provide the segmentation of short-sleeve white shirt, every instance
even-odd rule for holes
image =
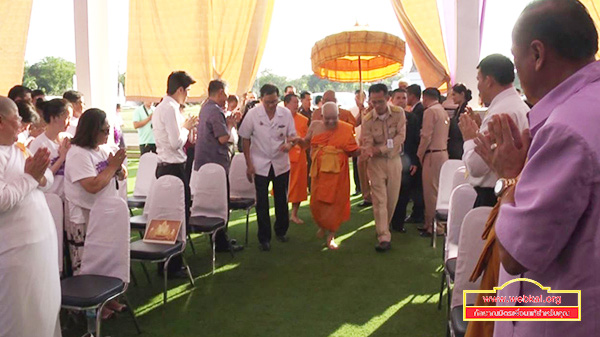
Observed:
[[[107,160],[111,151],[107,145],[101,145],[98,150],[88,149],[72,145],[67,155],[65,167],[65,176],[64,185],[65,197],[68,202],[69,208],[69,221],[77,223],[86,223],[88,214],[96,200],[101,197],[106,195],[111,196],[118,196],[116,183],[112,181],[96,194],[89,193],[81,185],[80,180],[96,176],[104,170],[108,164]]]
[[[238,133],[241,138],[251,139],[250,155],[257,175],[268,177],[272,165],[276,177],[290,170],[289,154],[281,151],[280,148],[286,141],[288,137],[296,137],[296,131],[293,117],[290,111],[284,107],[277,106],[274,117],[270,121],[263,105],[259,105],[248,111]]]

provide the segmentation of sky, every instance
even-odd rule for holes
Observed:
[[[357,23],[365,25],[374,30],[379,30],[403,37],[401,29],[389,0],[276,0],[269,34],[259,72],[268,69],[274,73],[294,79],[306,74],[311,74],[310,51],[315,42],[331,34],[350,29]],[[32,64],[47,56],[56,56],[75,62],[75,43],[73,13],[73,0],[34,0],[25,58],[28,63]],[[527,2],[522,0],[487,0],[486,15],[481,50],[481,58],[493,53],[500,53],[512,58],[510,51],[511,41],[511,31],[515,21]],[[128,1],[116,0],[109,0],[114,8],[111,29],[118,33],[119,54],[120,72],[126,71],[127,47],[127,38],[128,22]],[[409,68],[412,63],[408,52],[404,67]]]

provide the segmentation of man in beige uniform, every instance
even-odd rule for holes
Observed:
[[[367,168],[368,173],[371,183],[371,192],[377,236],[379,243],[375,248],[379,252],[385,252],[391,248],[391,236],[389,225],[398,200],[402,175],[402,163],[400,155],[405,138],[406,126],[406,120],[403,108],[388,106],[388,87],[384,84],[374,84],[369,89],[369,102],[372,107],[362,123],[362,145],[366,154],[370,157]]]
[[[417,154],[423,168],[422,176],[425,207],[425,218],[424,231],[420,236],[429,237],[433,234],[433,222],[437,199],[440,171],[444,162],[448,160],[447,145],[449,126],[449,118],[448,114],[439,102],[440,94],[439,90],[435,88],[428,88],[423,91],[423,104],[426,109],[423,116],[423,122],[421,132],[421,138]],[[438,232],[443,229],[437,228]]]

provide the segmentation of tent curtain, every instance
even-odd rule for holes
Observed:
[[[394,9],[414,59],[415,64],[419,72],[424,83],[428,87],[437,87],[443,90],[447,89],[446,86],[450,79],[446,54],[439,17],[437,2],[436,0],[390,0]]]
[[[130,0],[130,19],[126,95],[129,100],[155,100],[165,95],[167,77],[173,70],[186,70],[198,82],[190,88],[189,101],[199,101],[205,97],[208,84],[212,79],[219,78],[225,80],[229,85],[229,91],[240,94],[250,89],[255,78],[265,46],[275,0],[255,0],[205,1],[187,0],[174,3],[169,0]]]
[[[600,2],[599,4],[597,0],[580,0],[582,4],[584,4],[593,20],[600,37]],[[596,55],[596,60],[600,59],[600,50],[599,50]]]
[[[8,91],[15,85],[22,83],[24,67],[25,52],[30,20],[32,4],[33,0],[22,0],[18,1],[0,0],[0,75],[0,95],[7,95]]]

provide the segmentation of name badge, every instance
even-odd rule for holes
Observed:
[[[389,149],[393,149],[394,145],[393,139],[388,139],[387,142],[387,148]]]

